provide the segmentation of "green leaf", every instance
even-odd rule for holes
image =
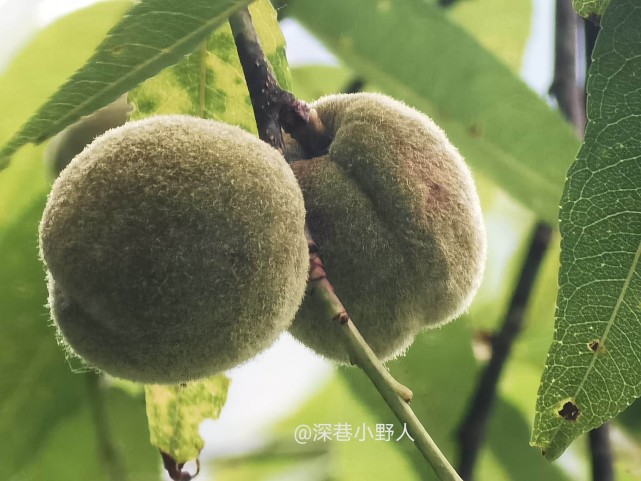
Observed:
[[[325,66],[307,66],[303,67],[292,68],[293,86],[293,92],[297,98],[310,102],[315,100],[325,95],[340,92],[345,89],[353,78],[353,74],[343,67]]]
[[[97,429],[96,413],[86,396],[81,407],[62,423],[56,426],[45,440],[46,449],[38,455],[32,456],[23,471],[10,480],[31,481],[117,481],[159,481],[161,465],[157,450],[149,445],[146,425],[144,401],[143,396],[132,396],[117,389],[103,389],[103,401],[105,410],[102,414],[106,428]]]
[[[530,424],[522,409],[500,396],[497,400],[492,412],[487,435],[486,459],[480,463],[478,479],[485,479],[510,481],[514,480],[523,481],[569,481],[573,478],[563,471],[560,466],[551,464],[536,451],[530,448],[527,443],[530,433]]]
[[[572,0],[572,4],[574,9],[582,16],[587,18],[593,16],[601,16],[609,4],[611,0]]]
[[[450,462],[456,462],[458,448],[456,438],[457,428],[464,414],[478,377],[478,369],[471,350],[469,325],[463,317],[446,326],[419,335],[404,357],[387,364],[395,378],[414,391],[411,407]],[[354,479],[397,479],[405,481],[428,481],[437,479],[414,445],[406,438],[386,442],[367,438],[364,442],[354,438],[349,441],[320,442],[311,440],[298,448],[309,456],[319,455],[319,449],[327,450],[326,463],[329,473],[317,479],[349,480]],[[396,439],[403,429],[362,371],[356,368],[339,368],[339,375],[310,400],[299,412],[292,415],[278,430],[283,440],[290,441],[298,425],[307,425],[313,429],[315,423],[350,423],[354,432],[364,423],[374,431],[377,424],[393,424]],[[529,424],[523,412],[516,409],[511,399],[499,398],[488,431],[488,440],[481,453],[477,476],[481,480],[504,481],[537,481],[541,480],[562,481],[567,479],[557,466],[552,465],[528,446]],[[521,380],[521,386],[527,385],[529,391],[535,392],[539,374],[528,372],[527,380]],[[269,480],[282,478],[256,475],[253,479]],[[273,461],[276,455],[272,453],[263,453],[266,460]],[[291,463],[302,458],[302,454],[297,457],[290,456]],[[231,474],[224,481],[238,481]]]
[[[403,100],[432,116],[466,157],[471,166],[486,174],[505,190],[550,223],[556,223],[560,198],[567,168],[575,156],[579,143],[570,125],[524,84],[503,64],[480,46],[461,28],[453,24],[440,9],[421,0],[402,0],[374,3],[369,0],[328,0],[321,2],[297,0],[290,3],[289,12],[300,20],[359,75],[383,88],[385,92]]]
[[[225,403],[230,380],[223,374],[219,374],[208,379],[191,383],[178,385],[145,385],[147,412],[151,438],[151,443],[163,452],[168,454],[180,464],[197,458],[204,445],[204,440],[200,437],[198,429],[202,421],[209,418],[216,419]]]
[[[253,112],[249,95],[229,24],[225,24],[219,28],[198,48],[176,65],[165,69],[159,74],[143,83],[129,93],[128,100],[135,106],[131,118],[138,119],[154,115],[173,113],[187,114],[221,121],[239,126],[253,133],[257,133]],[[276,13],[268,0],[260,0],[250,5],[250,12],[266,55],[272,64],[279,81],[284,88],[290,88],[291,82],[285,54],[285,43],[276,18]]]
[[[17,472],[23,468],[40,449],[44,438],[60,421],[71,413],[81,402],[84,389],[83,377],[72,373],[61,348],[57,345],[54,328],[50,324],[48,311],[45,306],[48,298],[43,267],[37,256],[37,228],[45,203],[46,192],[40,192],[39,198],[23,211],[15,223],[0,230],[0,434],[0,450],[3,468],[8,473]]]
[[[0,450],[3,468],[19,476],[41,453],[50,433],[71,416],[84,399],[84,377],[73,372],[55,338],[56,329],[50,325],[44,270],[37,253],[37,229],[49,187],[43,165],[41,148],[28,148],[19,153],[20,160],[0,176],[0,371],[0,432],[8,434],[0,438]],[[7,139],[38,105],[42,102],[78,67],[90,56],[93,48],[123,13],[128,2],[105,2],[74,13],[61,19],[40,32],[18,55],[0,79],[4,115],[0,116],[0,141]],[[37,475],[36,479],[55,479]],[[86,40],[78,43],[78,35]]]
[[[130,2],[111,1],[97,4],[64,17],[37,33],[9,65],[7,70],[0,78],[0,89],[3,115],[0,115],[0,144],[6,142],[35,109],[40,105],[78,68],[89,58],[106,33],[118,20],[129,6]],[[48,186],[50,179],[45,175],[41,147],[29,147],[20,151],[15,162],[0,175],[0,226],[17,218]]]
[[[269,0],[256,0],[249,8],[256,31],[266,56],[271,65],[280,87],[286,90],[291,90],[292,86],[291,76],[286,56],[286,47],[285,40],[279,25],[277,17],[277,13]]]
[[[307,446],[298,445],[293,440],[289,439],[281,444],[275,443],[267,446],[259,451],[232,457],[216,458],[212,465],[215,476],[211,478],[211,481],[307,481],[329,481],[337,479],[331,475],[332,467],[330,449],[322,446],[317,449],[311,449]]]
[[[455,431],[465,412],[467,400],[474,388],[474,380],[478,374],[477,366],[472,354],[469,324],[466,318],[461,318],[436,330],[430,330],[418,335],[404,357],[388,363],[387,365],[391,373],[397,380],[411,389],[414,394],[411,407],[434,441],[445,454],[451,463],[456,461],[456,444]],[[379,423],[394,422],[397,427],[398,422],[369,380],[363,373],[355,369],[344,371],[344,376],[363,404],[369,408]],[[411,441],[397,444],[397,447],[421,475],[420,479],[432,480],[437,478]],[[442,368],[426,369],[426,366],[441,366]],[[480,479],[495,479],[491,477],[480,476]],[[358,318],[353,321],[358,327]]]
[[[340,441],[333,438],[327,442],[311,439],[288,457],[290,467],[302,461],[305,454],[310,458],[324,457],[326,467],[310,476],[291,479],[337,480],[368,479],[397,479],[405,481],[431,480],[435,478],[425,460],[418,455],[418,461],[413,457],[417,449],[406,436],[398,441],[403,429],[361,369],[353,367],[338,369],[338,374],[298,411],[280,423],[276,430],[282,445],[292,441],[298,426],[307,426],[313,435],[319,424],[330,425],[333,434],[338,424],[347,425],[351,428],[351,439]],[[414,392],[412,408],[416,410],[417,402],[422,410],[418,415],[435,441],[453,461],[452,427],[459,417],[467,395],[472,387],[470,382],[476,371],[470,348],[468,327],[465,322],[458,321],[441,329],[420,335],[403,359],[389,363],[392,372],[399,381],[408,383],[408,366],[413,365],[418,377],[408,385]],[[268,462],[263,464],[263,473],[257,465],[255,478],[236,478],[231,471],[222,481],[243,481],[247,479],[270,481],[281,478],[282,474],[269,477],[267,468],[279,459],[278,453],[267,451],[260,456]],[[389,441],[375,438],[376,425],[392,424],[394,435]],[[447,364],[449,369],[426,369],[425,366],[441,366]],[[225,468],[227,463],[216,462],[215,469]],[[443,380],[454,381],[444,387]]]
[[[569,173],[563,197],[560,221],[562,239],[555,337],[549,352],[539,391],[532,444],[541,447],[550,459],[556,459],[577,436],[613,417],[641,395],[641,220],[641,90],[639,86],[641,67],[641,5],[634,0],[612,0],[602,19],[602,29],[596,43],[588,84],[588,123],[583,147]]]
[[[493,53],[510,67],[513,72],[519,72],[526,43],[529,37],[532,12],[533,8],[531,0],[514,1],[510,0],[483,0],[482,2],[476,1],[456,1],[448,10],[449,18],[473,35],[482,46]]]
[[[144,80],[156,74],[165,67],[176,63],[208,36],[211,31],[227,19],[231,13],[248,4],[251,0],[196,0],[177,2],[170,0],[146,0],[134,6],[118,25],[113,28],[87,64],[73,75],[47,103],[43,105],[40,109],[0,151],[0,169],[7,165],[10,157],[19,147],[30,142],[41,142],[57,133],[80,118],[106,105]]]

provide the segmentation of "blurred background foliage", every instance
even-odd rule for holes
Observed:
[[[162,475],[158,454],[149,444],[142,392],[85,372],[68,360],[57,344],[48,316],[44,272],[37,255],[37,227],[50,183],[42,162],[43,146],[29,146],[19,151],[8,168],[0,174],[0,450],[0,458],[9,481],[158,480]],[[479,168],[475,173],[488,230],[488,263],[483,285],[469,313],[452,324],[420,335],[404,357],[388,364],[393,375],[414,391],[413,409],[450,460],[457,462],[457,430],[488,354],[487,336],[497,328],[504,317],[536,218],[535,213],[498,186]],[[435,478],[410,441],[314,442],[299,446],[292,436],[298,425],[349,423],[353,428],[393,422],[397,433],[401,429],[362,371],[341,366],[322,378],[306,398],[284,414],[274,414],[255,438],[260,441],[234,453],[205,451],[202,478],[221,481],[396,479],[407,481]],[[588,478],[588,452],[583,441],[575,443],[559,462],[551,464],[528,445],[538,384],[552,336],[559,254],[558,235],[548,251],[526,314],[526,321],[499,384],[499,394],[477,471],[477,480],[580,480]],[[0,144],[4,144],[57,87],[86,61],[110,27],[118,21],[131,4],[124,1],[108,1],[73,12],[36,32],[0,76]],[[519,74],[532,22],[532,5],[529,1],[472,0],[458,2],[443,12],[447,20],[492,54],[514,77]],[[293,93],[306,100],[344,90],[358,81],[362,89],[398,94],[385,88],[396,80],[374,75],[369,79],[344,64],[292,66]],[[637,402],[618,418],[612,430],[618,480],[641,479],[641,405]],[[305,0],[290,0],[278,8],[280,17],[307,16]],[[431,72],[441,82],[465,83],[465,79],[452,79],[446,68]],[[251,402],[264,403],[271,393],[257,390]],[[379,9],[391,8],[392,1],[382,0],[371,4]],[[270,388],[277,392],[291,381],[284,378]],[[404,62],[425,62],[430,69],[428,59],[402,58]],[[413,31],[401,31],[398,39],[413,36]],[[572,154],[579,142],[563,147]],[[405,54],[400,41],[398,56]]]

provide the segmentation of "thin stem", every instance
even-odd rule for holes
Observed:
[[[362,337],[343,306],[326,274],[317,248],[307,227],[305,229],[310,255],[310,278],[307,291],[316,296],[323,304],[328,318],[338,323],[344,335],[351,358],[367,375],[399,420],[404,424],[417,447],[442,481],[462,481],[458,475],[431,438],[408,404],[412,396],[411,391],[393,378]],[[312,109],[292,97],[285,96],[275,80],[255,33],[248,10],[244,9],[233,15],[230,21],[252,101],[259,132],[271,132],[262,139],[282,151],[282,134],[273,130],[282,127],[296,139],[313,140],[311,149],[318,148],[318,142],[327,142],[322,124]],[[273,99],[277,99],[278,107],[271,107],[281,115],[276,119],[263,114],[265,104],[269,106]]]
[[[513,344],[521,330],[526,309],[536,277],[552,236],[552,228],[546,224],[541,222],[536,225],[521,272],[506,315],[500,330],[492,337],[492,355],[488,364],[482,374],[475,394],[469,403],[468,413],[459,429],[460,456],[459,471],[462,478],[469,481],[473,479],[473,473],[480,449],[484,441],[490,416],[495,402],[498,383],[505,364],[508,358]]]
[[[409,406],[412,396],[412,392],[393,378],[363,338],[350,318],[327,277],[316,246],[308,235],[308,242],[310,254],[310,281],[309,294],[314,295],[324,303],[328,318],[338,322],[346,340],[351,359],[364,371],[401,423],[405,425],[416,446],[441,480],[457,480],[461,479],[429,435],[420,421]]]
[[[105,405],[104,389],[100,382],[101,380],[100,375],[88,373],[86,377],[89,401],[92,416],[95,428],[99,455],[107,474],[112,481],[126,481],[128,478],[123,462],[117,449],[113,442],[111,431],[108,422],[108,418]]]
[[[319,256],[317,248],[307,228],[305,232],[307,237],[310,256],[310,270],[308,294],[322,301],[326,317],[339,323],[345,336],[350,356],[352,362],[362,368],[368,375],[382,394],[380,385],[382,381],[385,387],[390,389],[407,404],[412,400],[413,394],[411,390],[394,379],[389,372],[383,366],[357,330],[346,311],[342,303],[335,293],[334,289],[327,277],[322,260]],[[380,364],[380,371],[371,375],[368,371],[374,369],[374,360]]]

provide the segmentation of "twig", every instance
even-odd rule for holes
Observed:
[[[285,149],[280,125],[280,113],[281,105],[292,103],[293,95],[281,89],[264,55],[247,9],[245,14],[240,13],[230,16],[229,21],[234,37],[237,49],[250,95],[260,139],[271,145],[282,153]]]
[[[108,422],[107,413],[105,408],[104,389],[100,383],[101,379],[99,374],[89,373],[86,376],[89,402],[92,416],[96,432],[96,436],[99,454],[102,463],[109,478],[113,481],[126,481],[128,477],[118,450],[114,444]]]
[[[509,356],[512,346],[522,327],[525,312],[537,274],[550,242],[552,234],[552,228],[546,224],[541,222],[536,225],[521,272],[506,315],[499,331],[492,337],[492,355],[488,364],[483,372],[474,396],[469,404],[468,413],[459,429],[460,456],[459,467],[459,472],[462,478],[469,481],[473,479],[473,472],[479,452],[484,440],[487,427],[496,397],[497,386],[504,366]]]
[[[614,481],[615,478],[613,464],[613,457],[610,445],[609,426],[607,423],[598,428],[594,429],[589,432],[589,442],[591,455],[592,477],[592,481]]]
[[[260,139],[284,153],[284,144],[281,128],[301,144],[310,156],[317,150],[321,150],[329,144],[329,139],[325,136],[323,127],[315,112],[303,101],[296,99],[293,94],[281,89],[265,56],[255,30],[248,10],[244,9],[231,16],[229,20],[251,99]]]
[[[407,403],[411,400],[411,391],[395,380],[385,368],[359,333],[336,294],[326,274],[315,243],[305,227],[310,255],[310,277],[308,290],[321,300],[329,319],[336,320],[344,335],[352,360],[365,372],[401,423],[405,425],[415,444],[441,480],[461,480],[456,472],[433,441]],[[255,33],[248,10],[244,9],[231,16],[230,22],[254,107],[259,132],[271,132],[264,139],[276,148],[282,147],[278,140],[280,135],[272,130],[280,125],[294,137],[307,141],[306,149],[315,149],[308,143],[328,142],[321,123],[314,111],[302,102],[282,95],[282,91],[275,80]],[[280,112],[279,120],[261,114],[267,108]],[[279,99],[280,108],[271,105],[272,99]]]
[[[357,365],[363,369],[385,398],[384,390],[391,387],[395,398],[399,397],[406,403],[411,402],[413,395],[412,391],[394,379],[389,372],[381,365],[380,373],[376,367],[376,362],[380,362],[354,325],[328,279],[321,259],[318,253],[318,249],[312,238],[307,226],[305,232],[308,242],[308,247],[310,255],[309,294],[321,300],[327,318],[337,322],[341,325],[345,334],[351,359]]]

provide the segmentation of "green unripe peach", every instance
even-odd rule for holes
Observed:
[[[303,229],[305,213],[301,191],[289,166],[276,150],[235,126],[186,116],[157,116],[112,129],[94,141],[64,169],[54,184],[40,224],[40,253],[48,269],[51,314],[67,346],[92,366],[114,376],[144,383],[176,383],[201,378],[237,365],[268,347],[290,324],[305,292],[309,257]]]
[[[301,149],[290,143],[290,156],[305,199],[308,224],[325,265],[327,275],[364,338],[381,359],[386,360],[403,352],[421,330],[448,322],[466,310],[479,286],[484,268],[486,249],[485,230],[478,197],[470,171],[444,133],[431,119],[400,102],[379,94],[362,93],[337,95],[322,98],[313,104],[330,143],[327,152],[311,159],[301,160]],[[305,299],[290,330],[295,337],[320,354],[347,363],[348,355],[338,329],[332,327],[312,291]]]

